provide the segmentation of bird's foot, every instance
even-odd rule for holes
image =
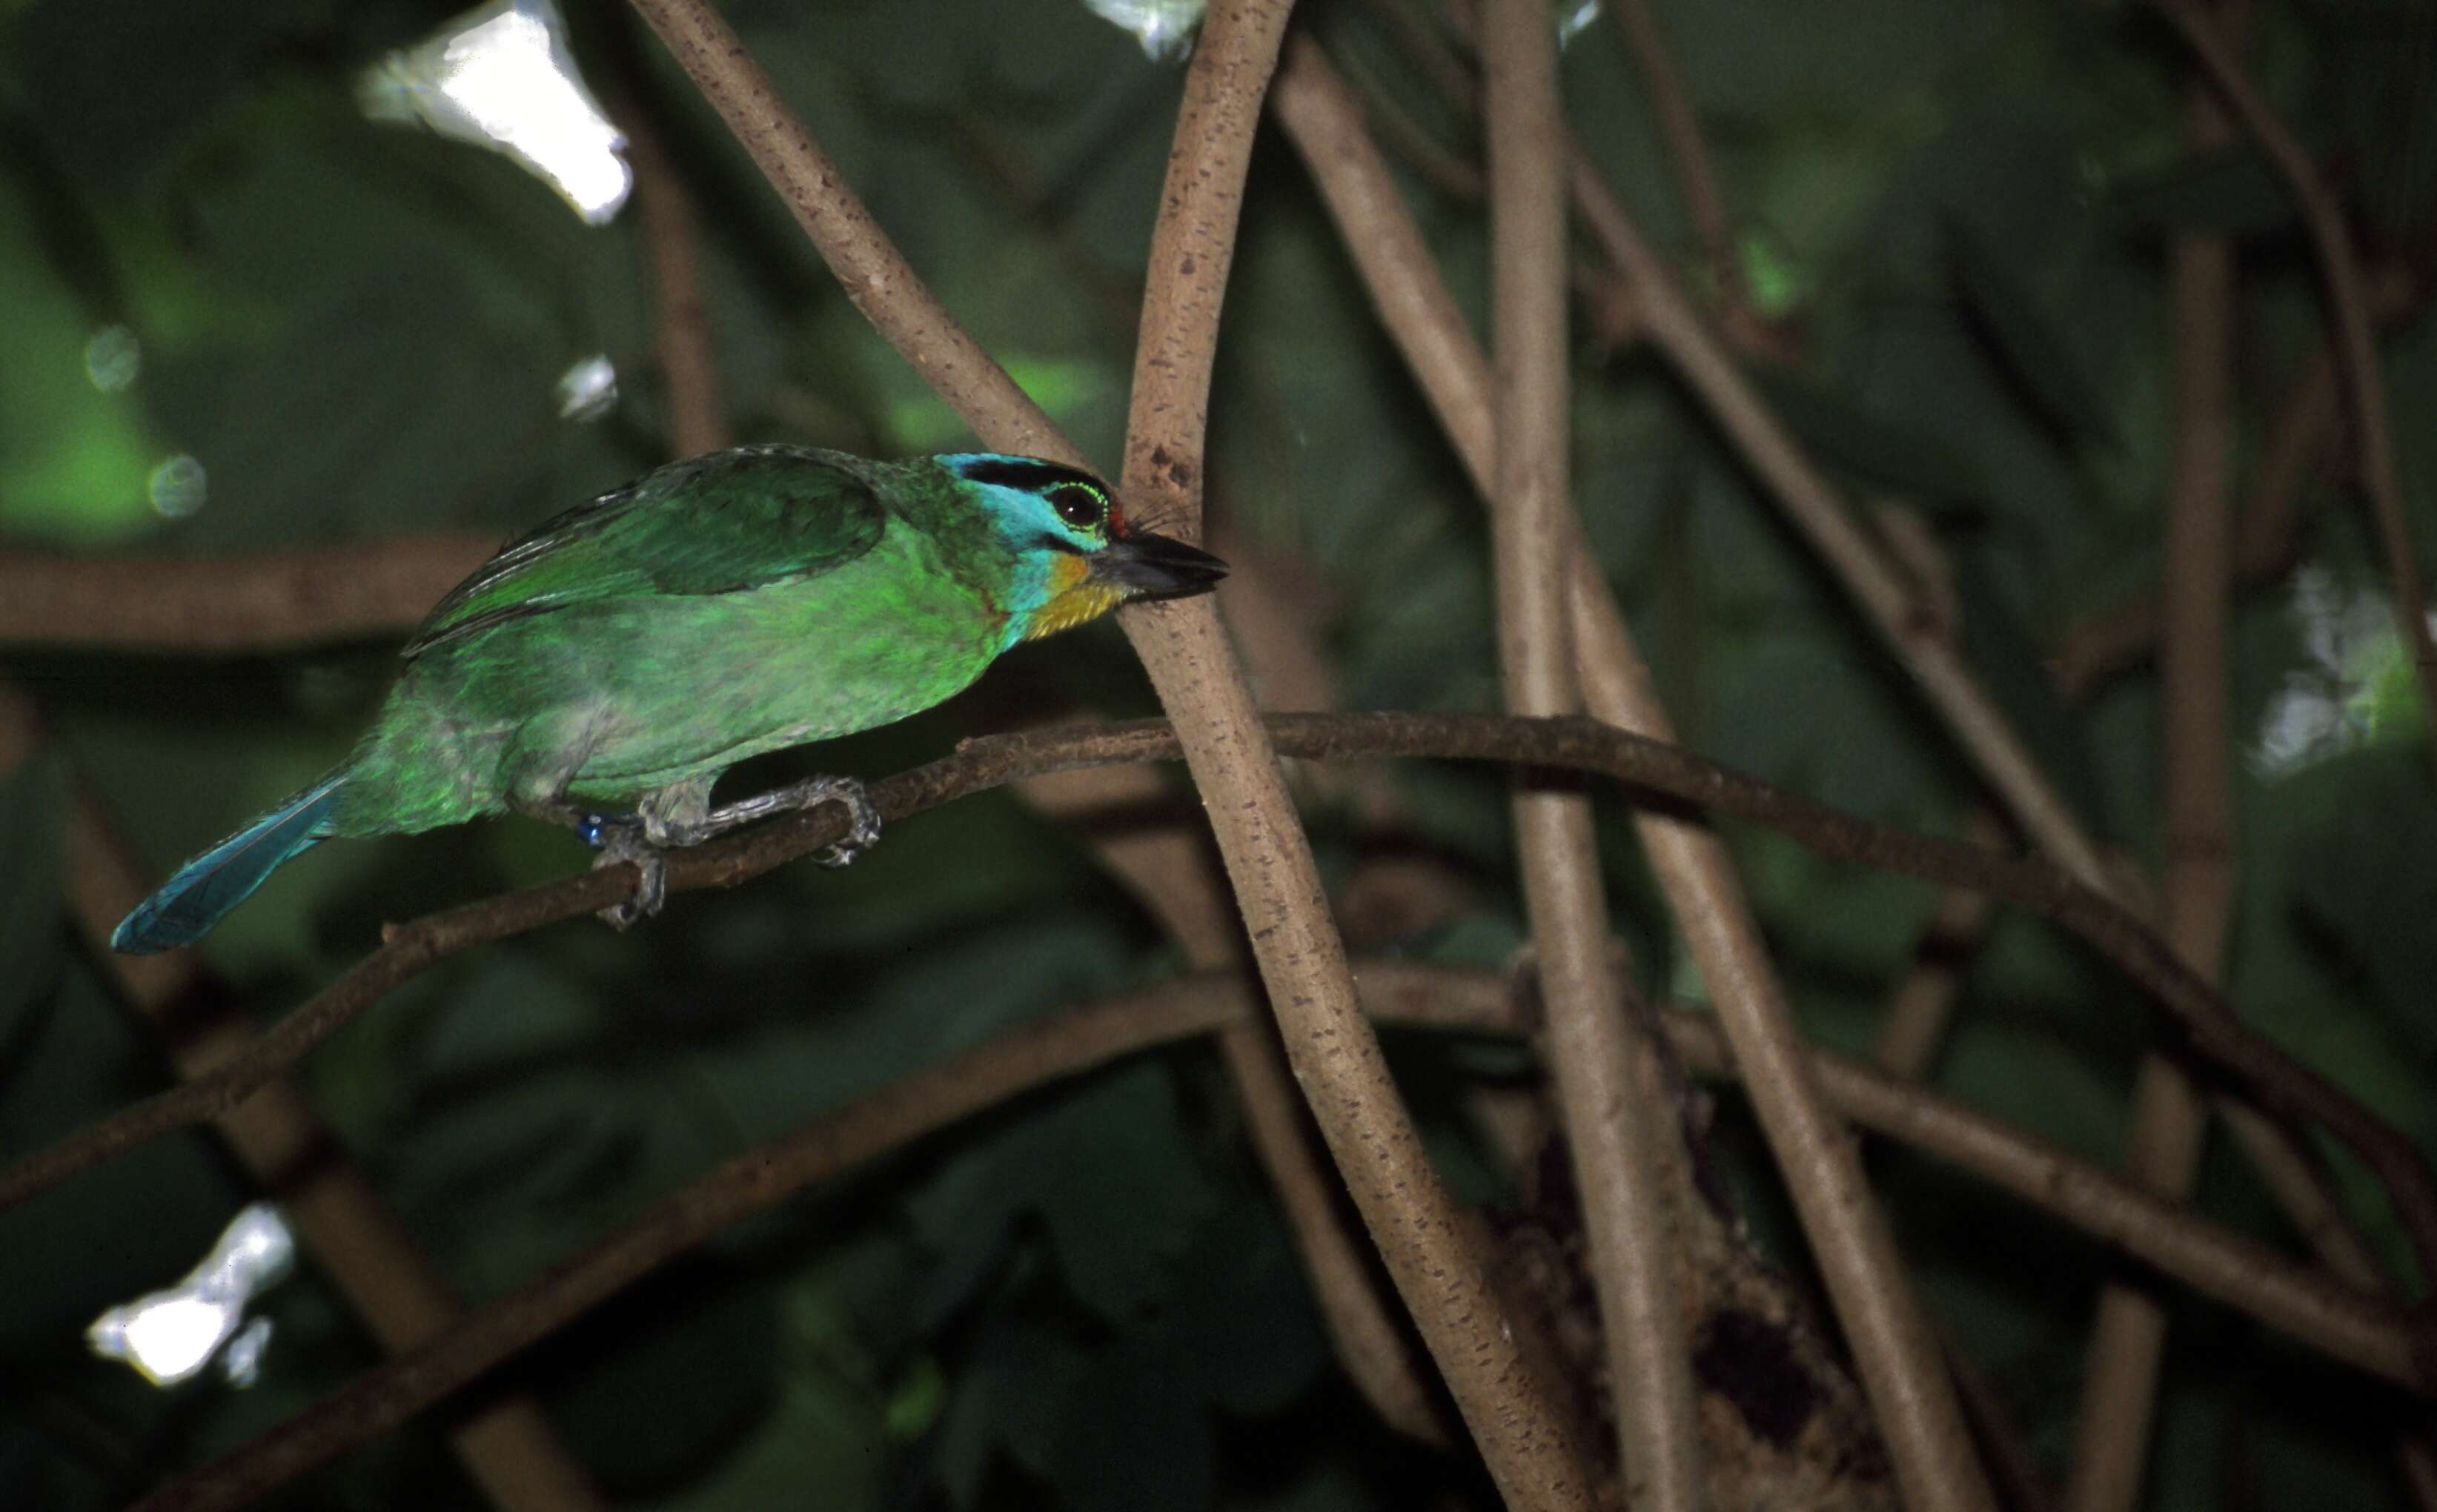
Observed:
[[[815,858],[822,866],[844,867],[878,841],[882,824],[881,815],[861,781],[847,777],[815,777],[723,806],[695,820],[659,818],[647,804],[641,822],[646,839],[658,846],[693,846],[743,826],[778,814],[811,808],[824,802],[838,802],[848,809],[850,819],[847,836]]]
[[[644,821],[633,817],[586,814],[573,825],[579,837],[598,853],[593,870],[631,863],[639,876],[633,895],[598,912],[601,919],[622,932],[643,919],[657,915],[665,904],[667,862],[663,850],[646,835]]]
[[[822,778],[798,785],[811,791],[801,806],[810,807],[821,801],[839,802],[848,809],[850,826],[846,836],[815,858],[820,865],[834,868],[847,866],[878,842],[883,820],[864,783],[854,778]]]

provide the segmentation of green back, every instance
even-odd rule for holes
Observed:
[[[439,603],[402,654],[408,659],[512,620],[601,600],[636,597],[716,595],[816,576],[866,554],[884,534],[885,516],[870,464],[843,454],[783,445],[728,450],[674,464],[548,520],[505,548]]]

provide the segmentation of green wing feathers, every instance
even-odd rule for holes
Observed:
[[[872,465],[842,454],[776,445],[694,459],[663,467],[621,489],[547,520],[500,553],[439,604],[403,653],[407,659],[504,622],[585,603],[638,596],[705,596],[762,588],[824,573],[867,554],[884,534],[885,512],[873,483]]]

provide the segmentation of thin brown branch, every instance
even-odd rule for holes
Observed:
[[[167,653],[252,652],[395,633],[419,623],[430,607],[498,548],[496,536],[466,533],[403,536],[276,553],[200,559],[165,556],[99,556],[19,550],[0,551],[0,644],[136,648]]]
[[[1632,287],[1649,335],[1884,639],[1974,765],[2037,845],[2092,887],[2104,888],[2109,881],[2095,847],[2006,718],[1915,602],[1914,593],[1838,498],[1700,316],[1587,161],[1576,156],[1575,200],[1593,234]]]
[[[218,1132],[239,1165],[265,1194],[278,1201],[307,1252],[383,1351],[402,1354],[458,1324],[465,1314],[457,1299],[314,1111],[301,1087],[282,1077],[219,1119]],[[254,1031],[239,1013],[196,1011],[219,1002],[200,965],[189,955],[113,956],[106,945],[112,927],[147,891],[141,873],[99,802],[79,779],[72,782],[67,827],[67,887],[71,914],[87,945],[114,971],[121,993],[184,1079],[202,1078],[250,1047]],[[507,1393],[469,1413],[449,1432],[453,1450],[489,1503],[506,1512],[582,1512],[605,1505],[530,1396]],[[30,759],[44,741],[34,705],[15,688],[0,682],[0,775]]]
[[[2432,642],[2425,585],[2404,500],[2373,318],[2373,297],[2341,205],[2307,152],[2249,79],[2218,24],[2188,0],[2158,0],[2162,9],[2190,49],[2203,75],[2270,159],[2299,203],[2321,267],[2353,423],[2361,482],[2368,495],[2374,525],[2386,556],[2401,642],[2411,661],[2422,701],[2424,742],[2437,761],[2437,642]]]
[[[1941,894],[1927,925],[1915,944],[1912,967],[1892,996],[1881,1025],[1874,1062],[1889,1074],[1909,1081],[1924,1080],[1943,1040],[1967,967],[1986,930],[1990,910],[1988,896],[1971,889],[1949,889]],[[2003,843],[2002,830],[1984,809],[1974,813],[1967,833],[1972,843],[1993,850]]]
[[[1629,1508],[1691,1512],[1705,1503],[1700,1444],[1673,1230],[1660,1185],[1662,1151],[1675,1136],[1666,1106],[1637,1094],[1629,1020],[1616,1009],[1621,998],[1588,796],[1560,788],[1526,785],[1512,799],[1523,888],[1546,1010],[1550,1059],[1586,1225]],[[1566,552],[1574,547],[1569,450],[1568,244],[1553,19],[1546,0],[1489,0],[1482,25],[1491,202],[1493,307],[1499,393],[1494,538],[1501,676],[1510,712],[1539,716],[1571,713],[1582,704],[1567,607]]]
[[[819,1182],[1020,1095],[1126,1056],[1241,1021],[1260,1011],[1250,982],[1229,974],[1184,978],[1101,1002],[1013,1031],[890,1083],[712,1169],[540,1279],[476,1313],[423,1349],[366,1374],[257,1440],[166,1486],[140,1504],[142,1512],[195,1512],[237,1506],[402,1423],[727,1226]],[[1836,1056],[1815,1054],[1819,1081],[1855,1121],[1957,1165],[2339,1361],[2397,1383],[2425,1389],[2392,1310],[1986,1117]],[[1360,969],[1366,1012],[1419,1027],[1507,1033],[1525,1031],[1511,982],[1500,975],[1398,961],[1371,961]],[[1663,1023],[1680,1056],[1709,1074],[1731,1074],[1732,1057],[1707,1015],[1670,1011]]]
[[[1820,1083],[1843,1114],[1864,1128],[1954,1164],[2226,1305],[2238,1308],[2294,1338],[2379,1378],[2425,1393],[2430,1389],[2407,1315],[2390,1300],[2354,1288],[2144,1190],[2123,1177],[2076,1159],[1985,1115],[1848,1058],[1815,1051]],[[1688,1063],[1713,1075],[1725,1071],[1728,1057],[1715,1028],[1699,1016],[1670,1014],[1668,1029]]]
[[[1473,160],[1442,145],[1407,112],[1393,91],[1357,56],[1341,52],[1333,59],[1361,101],[1366,121],[1385,147],[1445,195],[1462,204],[1479,204],[1486,198],[1487,186],[1482,168]]]
[[[1410,1328],[1388,1308],[1370,1252],[1360,1240],[1270,1023],[1246,1019],[1219,1030],[1220,1049],[1243,1107],[1250,1142],[1282,1205],[1339,1360],[1357,1387],[1392,1429],[1416,1440],[1445,1444],[1452,1436]],[[1145,811],[1172,803],[1173,790],[1158,770],[1143,766],[1058,773],[1021,781],[1023,796],[1043,812],[1078,827],[1100,861],[1162,925],[1194,970],[1240,972],[1246,964],[1242,927],[1204,830],[1181,823],[1145,824]],[[1109,814],[1126,821],[1104,830],[1092,819]]]
[[[850,300],[947,404],[995,449],[1082,465],[1085,459],[928,290],[776,90],[731,27],[702,0],[634,0],[635,6],[737,137],[808,237]]]
[[[2230,463],[2233,439],[2233,338],[2237,316],[2233,249],[2223,237],[2183,233],[2173,239],[2169,259],[2173,394],[2173,448],[2165,525],[2162,791],[2165,824],[2164,913],[2165,937],[2196,976],[2218,980],[2234,888],[2226,642],[2231,580]],[[2147,1464],[2166,1327],[2163,1303],[2135,1285],[2117,1279],[2101,1290],[2063,1505],[2072,1512],[2130,1512],[2139,1495]],[[2167,1199],[2183,1199],[2197,1172],[2205,1129],[2205,1105],[2183,1069],[2155,1053],[2144,1059],[2137,1082],[2127,1169],[2132,1179]],[[2200,151],[2224,145],[2232,133],[2212,100],[2197,96],[2189,104],[2189,139]]]
[[[651,286],[650,307],[655,356],[659,372],[665,431],[670,449],[680,458],[728,447],[731,441],[701,283],[698,218],[691,191],[670,154],[657,124],[640,98],[640,69],[630,56],[620,72],[620,122],[625,135]]]
[[[1648,0],[1618,0],[1611,9],[1644,83],[1666,143],[1670,164],[1701,248],[1705,266],[1724,302],[1731,308],[1744,304],[1744,290],[1725,199],[1688,93]]]
[[[1673,912],[1751,1078],[1757,1106],[1799,1208],[1909,1491],[1926,1505],[1973,1505],[1987,1500],[1947,1377],[1850,1147],[1810,1084],[1781,990],[1723,845],[1700,824],[1645,813],[1636,822]],[[1298,47],[1278,95],[1281,116],[1318,181],[1386,324],[1485,500],[1492,496],[1491,385],[1486,366],[1355,113],[1315,49]],[[1599,720],[1664,740],[1670,727],[1611,595],[1578,537],[1569,544],[1569,602],[1586,703]]]
[[[1503,1489],[1520,1505],[1582,1506],[1588,1493],[1561,1423],[1521,1367],[1510,1334],[1359,1013],[1313,861],[1243,679],[1207,598],[1127,611],[1122,622],[1181,731],[1293,1064],[1367,1224]],[[1195,55],[1152,246],[1123,482],[1140,515],[1174,510],[1189,535],[1197,522],[1207,384],[1251,137],[1289,9],[1282,0],[1213,6]],[[791,113],[733,32],[700,0],[634,0],[781,195],[858,308],[987,444],[1002,450],[1079,462],[1074,448],[927,290]]]

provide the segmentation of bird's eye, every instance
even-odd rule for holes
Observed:
[[[1104,520],[1107,505],[1106,498],[1096,491],[1079,484],[1063,484],[1050,491],[1045,497],[1062,521],[1073,528],[1089,529],[1098,526]]]

